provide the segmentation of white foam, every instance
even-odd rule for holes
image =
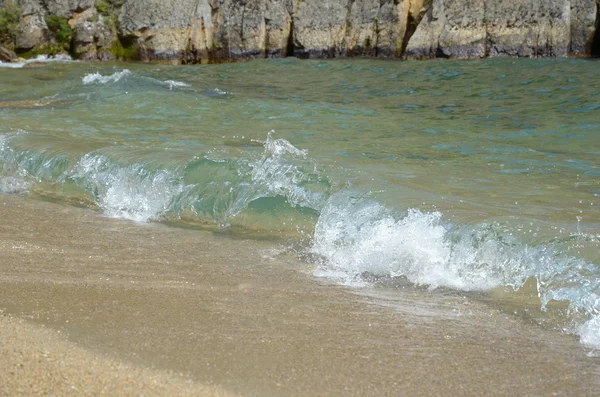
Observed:
[[[141,163],[127,166],[121,166],[114,164],[105,156],[92,154],[87,154],[79,162],[71,173],[70,178],[89,192],[107,216],[143,222],[157,219],[168,210],[175,197],[183,191],[183,186],[177,180],[172,173],[166,170],[151,172],[146,171]]]
[[[252,169],[251,176],[252,183],[259,188],[262,197],[280,195],[286,198],[290,204],[320,210],[324,204],[324,198],[322,193],[302,186],[309,184],[312,178],[318,180],[320,176],[306,159],[307,151],[298,149],[285,139],[273,139],[271,131],[268,135],[267,140],[262,142],[265,149],[260,159],[250,164]]]
[[[131,72],[127,69],[105,76],[97,72],[90,74],[86,74],[82,79],[83,85],[92,84],[104,84],[118,82],[123,78],[127,76],[131,75]]]
[[[481,271],[482,257],[494,261],[503,260],[493,256],[501,252],[486,253],[487,249],[468,253],[460,244],[453,246],[448,239],[448,229],[441,221],[441,214],[437,212],[426,213],[410,209],[405,216],[397,220],[382,206],[373,200],[366,200],[349,192],[341,192],[330,199],[321,214],[316,227],[312,252],[324,258],[322,266],[317,270],[317,275],[333,275],[338,281],[353,285],[360,284],[362,275],[366,273],[371,275],[393,277],[404,276],[414,283],[433,287],[443,286],[465,290],[483,290],[498,286],[502,281],[499,275]]]
[[[0,68],[22,68],[28,64],[37,63],[62,62],[75,62],[69,55],[63,54],[58,54],[54,56],[44,55],[39,55],[35,58],[29,59],[23,62],[10,62],[6,63],[0,62]]]
[[[31,184],[21,178],[9,176],[0,176],[0,193],[18,193],[25,192],[29,190],[31,186]]]
[[[584,323],[579,332],[580,336],[580,342],[585,345],[593,347],[597,349],[600,348],[600,315],[596,313],[591,319]]]
[[[22,68],[25,64],[25,62],[4,62],[0,61],[0,68]]]
[[[11,151],[8,144],[10,137],[6,135],[0,135],[0,172],[5,174],[8,172],[15,175],[0,175],[0,193],[18,193],[30,190],[31,184],[25,180],[26,172],[25,172],[12,164],[4,164],[4,162],[11,157],[9,155]]]
[[[352,286],[368,285],[369,276],[392,278],[403,277],[415,284],[434,288],[442,286],[465,291],[486,290],[502,286],[521,288],[530,277],[535,277],[542,312],[551,301],[569,301],[568,312],[574,319],[583,313],[590,317],[579,330],[582,343],[600,348],[600,277],[597,266],[581,259],[563,254],[549,243],[531,247],[501,233],[497,225],[487,224],[459,227],[444,222],[439,212],[424,212],[412,209],[401,215],[394,214],[378,203],[355,192],[341,191],[330,198],[320,214],[310,252],[320,258],[315,274]]]
[[[186,83],[178,81],[172,80],[161,81],[168,86],[171,91],[172,90],[177,87],[190,87],[190,85]]]
[[[232,94],[229,91],[223,90],[219,88],[215,88],[211,90],[211,91],[218,95],[224,96],[227,95]]]

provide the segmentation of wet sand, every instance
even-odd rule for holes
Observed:
[[[224,393],[251,396],[370,396],[495,395],[545,396],[550,395],[597,396],[600,359],[588,356],[576,338],[542,329],[473,299],[406,287],[393,292],[393,300],[374,296],[373,291],[355,292],[314,279],[292,253],[280,253],[272,242],[234,238],[201,231],[180,229],[158,224],[140,224],[103,217],[93,211],[34,200],[14,195],[0,195],[0,308],[5,312],[0,318],[0,395],[68,394],[72,385],[81,394],[217,395]]]
[[[56,395],[125,396],[154,395],[185,396],[195,395],[202,396],[218,396],[225,397],[234,395],[214,387],[206,387],[184,377],[165,371],[157,371],[129,364],[114,358],[95,353],[68,342],[60,332],[31,325],[23,320],[0,314],[0,391],[2,395],[13,396]]]

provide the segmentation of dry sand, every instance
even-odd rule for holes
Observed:
[[[224,392],[250,396],[500,396],[597,395],[600,359],[588,356],[575,337],[544,330],[468,297],[409,288],[394,290],[393,299],[376,298],[314,280],[294,255],[277,252],[271,242],[231,238],[196,230],[184,230],[156,224],[143,225],[103,217],[93,211],[28,199],[20,196],[0,195],[0,308],[12,316],[0,318],[0,395],[132,394],[137,395],[219,394]]]

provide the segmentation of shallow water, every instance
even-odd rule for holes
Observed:
[[[215,230],[220,233],[275,242],[293,248],[318,277],[359,288],[367,286],[393,290],[406,285],[453,291],[473,291],[473,298],[485,300],[549,328],[579,335],[583,344],[600,348],[600,252],[600,171],[597,160],[600,153],[600,86],[595,82],[599,63],[592,60],[546,59],[495,59],[472,61],[399,62],[363,60],[300,61],[292,58],[222,65],[188,66],[55,62],[0,69],[0,191],[8,193],[28,192],[32,197],[93,208],[109,216],[142,222],[157,221],[180,227]]]

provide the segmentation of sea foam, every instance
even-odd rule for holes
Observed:
[[[568,301],[567,315],[574,319],[584,314],[588,319],[573,331],[580,334],[581,343],[600,348],[600,274],[596,265],[566,254],[551,242],[530,246],[520,241],[496,223],[459,226],[444,221],[440,212],[423,212],[412,208],[401,214],[392,212],[363,193],[344,190],[331,196],[321,213],[316,226],[313,243],[309,250],[319,260],[315,275],[328,278],[346,285],[359,287],[371,284],[369,280],[403,278],[415,284],[431,288],[444,287],[465,291],[484,291],[499,287],[521,288],[530,278],[535,278],[542,312],[553,301]]]
[[[39,55],[35,57],[22,62],[9,62],[5,63],[0,61],[0,68],[22,68],[29,64],[36,63],[62,62],[75,62],[69,55],[63,54],[58,54],[54,56],[44,55]]]
[[[116,72],[112,74],[104,76],[97,72],[96,73],[86,74],[82,79],[83,85],[94,84],[104,84],[117,82],[126,77],[131,75],[131,73],[128,69],[124,69],[124,70]]]
[[[168,86],[170,90],[173,90],[175,88],[186,87],[190,87],[190,85],[186,83],[178,81],[172,80],[165,80],[167,81],[162,81],[160,82]]]
[[[151,220],[155,220],[168,211],[174,198],[182,192],[183,187],[174,173],[167,170],[147,171],[142,163],[125,166],[118,165],[102,154],[89,153],[82,158],[68,176],[91,194],[94,200],[108,216],[143,222]]]

